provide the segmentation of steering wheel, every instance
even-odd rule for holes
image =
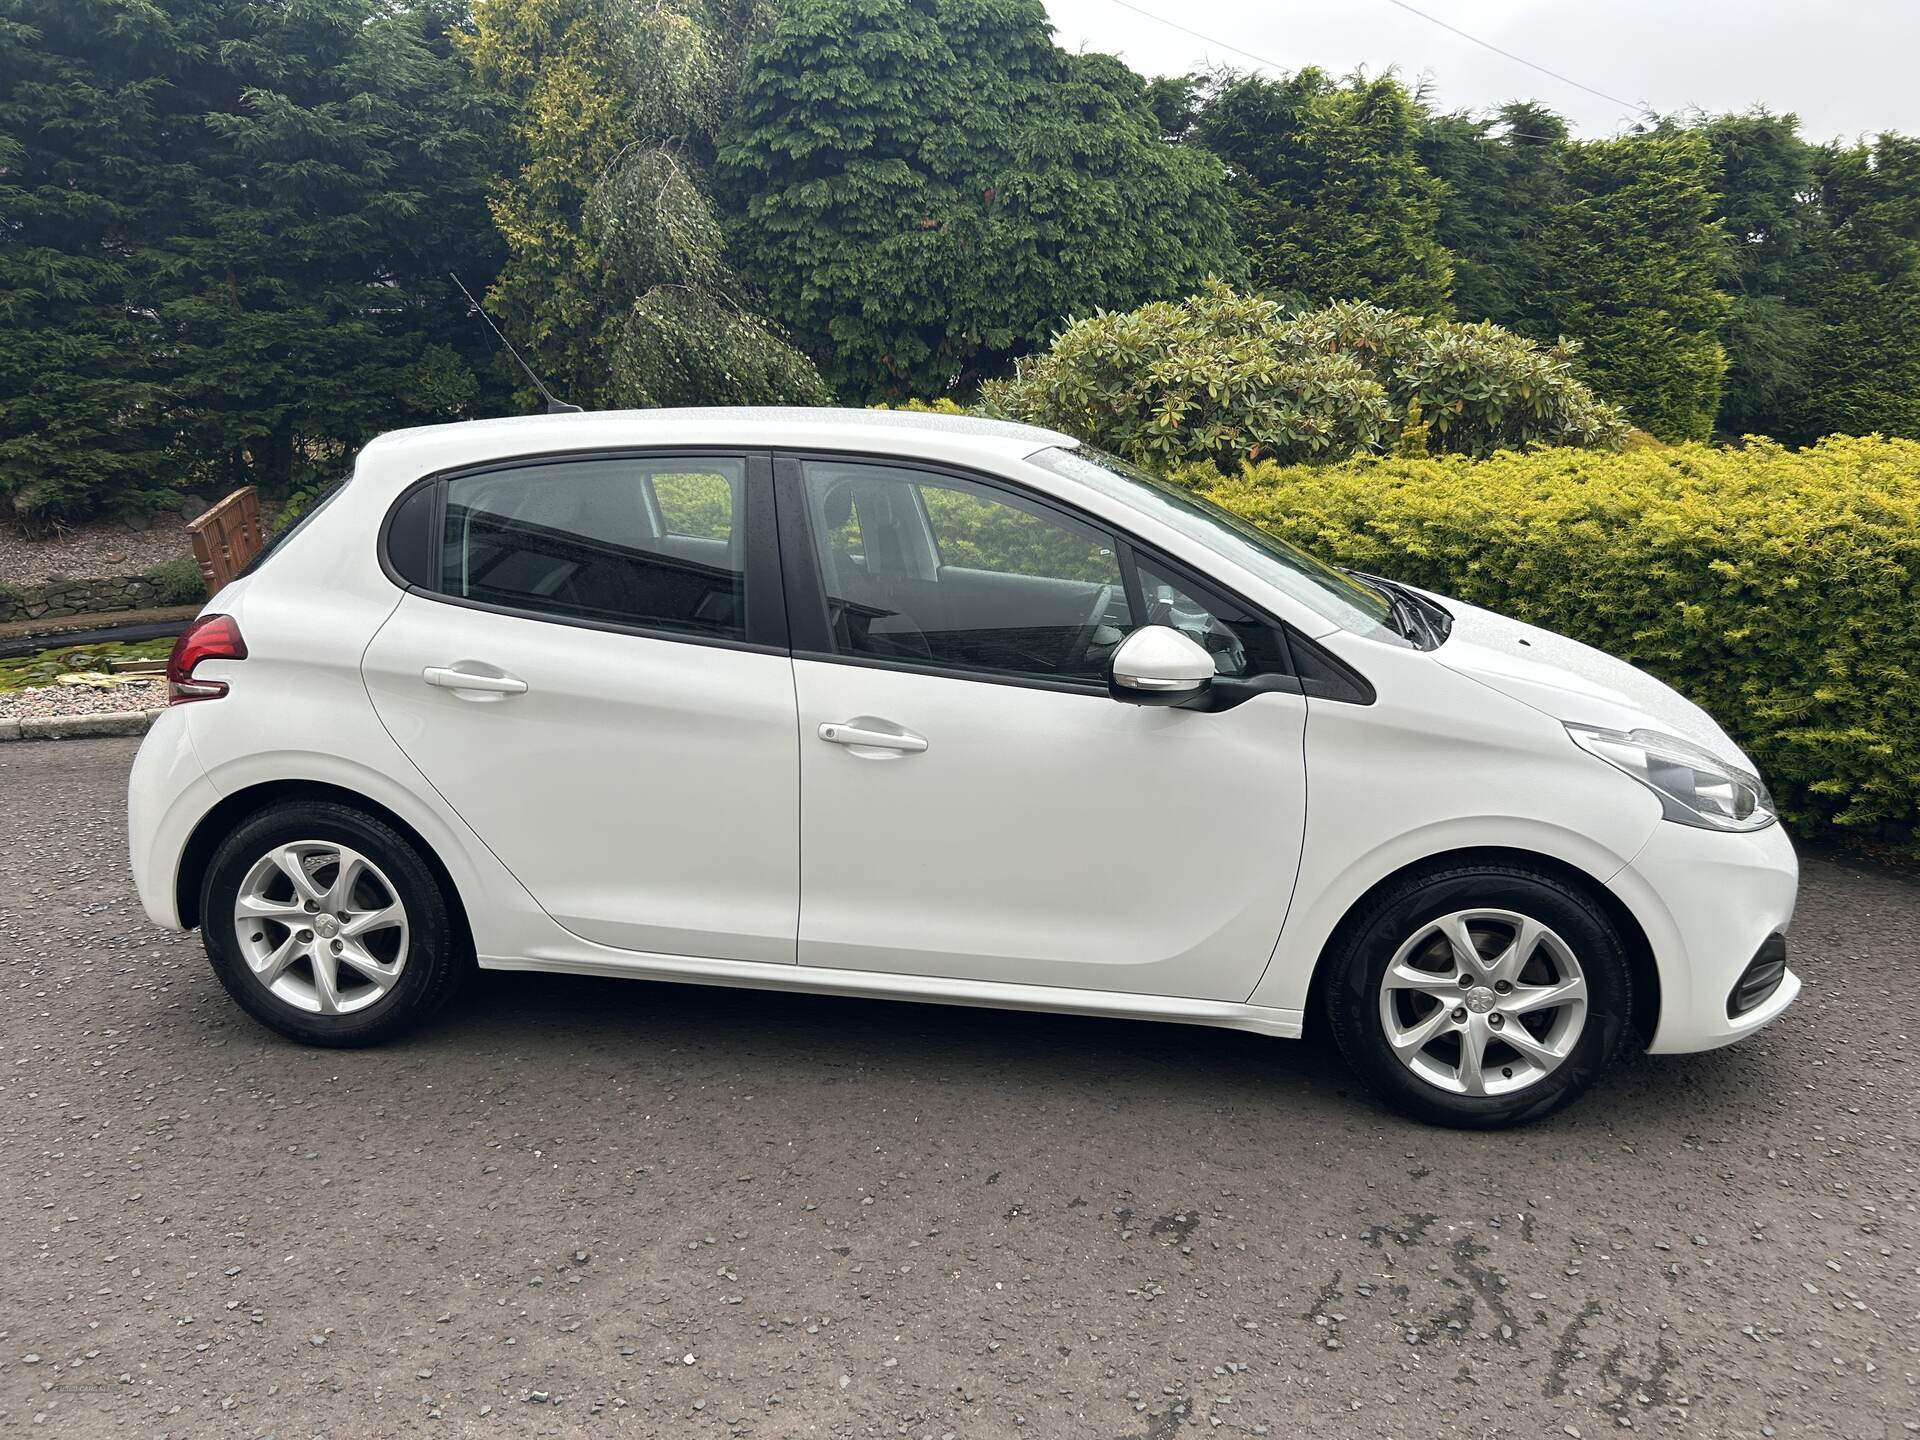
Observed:
[[[1099,630],[1106,622],[1116,590],[1112,583],[1100,585],[1088,616],[1080,626],[1061,666],[1061,674],[1077,674],[1086,661]]]

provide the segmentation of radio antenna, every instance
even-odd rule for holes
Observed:
[[[512,345],[460,279],[457,273],[449,271],[450,278],[468,301],[473,311],[478,314],[546,402],[546,410],[548,414],[571,413],[583,413],[583,407],[557,399]]]

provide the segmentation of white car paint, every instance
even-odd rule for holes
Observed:
[[[1030,427],[872,412],[691,410],[532,417],[399,431],[366,446],[348,483],[294,542],[210,601],[206,612],[235,616],[250,650],[245,661],[204,661],[196,676],[231,681],[227,697],[172,708],[150,731],[130,779],[130,849],[142,906],[159,925],[181,926],[177,881],[192,838],[221,800],[290,779],[331,784],[389,809],[418,833],[452,880],[483,965],[1172,1020],[1297,1036],[1317,963],[1339,924],[1383,878],[1437,854],[1489,847],[1549,857],[1615,895],[1647,937],[1661,981],[1655,1050],[1709,1049],[1763,1026],[1795,997],[1793,975],[1759,1010],[1729,1022],[1725,996],[1760,943],[1790,920],[1797,877],[1781,827],[1730,835],[1670,823],[1649,789],[1571,743],[1563,721],[1675,731],[1744,765],[1745,759],[1706,714],[1622,661],[1450,600],[1457,632],[1433,652],[1353,632],[1159,514],[1031,458],[1074,440]],[[1280,619],[1367,678],[1375,699],[1365,706],[1272,692],[1217,714],[531,620],[407,593],[380,566],[374,538],[398,497],[423,476],[521,457],[709,446],[862,455],[1003,477],[1114,528]],[[925,738],[922,752],[822,743],[822,727],[872,724]],[[458,690],[422,677],[445,667],[525,681],[525,693]]]
[[[1753,763],[1705,710],[1636,667],[1580,642],[1454,599],[1444,600],[1455,622],[1448,644],[1434,654],[1442,664],[1559,719],[1623,730],[1644,726],[1658,728],[1694,742],[1737,765],[1753,770]]]
[[[821,743],[802,746],[800,962],[806,965],[1243,1002],[1265,966],[1286,915],[1307,807],[1303,747],[1307,702],[1299,695],[1272,695],[1217,715],[1119,704],[1093,697],[798,659],[793,664],[801,735],[851,715],[906,718],[930,740],[927,752],[900,763],[874,763]],[[1161,882],[1127,884],[1129,838],[1177,837],[1179,860]]]
[[[407,594],[366,648],[361,668],[375,712],[439,798],[480,834],[553,920],[584,939],[632,951],[686,953],[758,962],[794,962],[799,883],[796,838],[800,799],[791,660],[779,657],[555,624],[446,605]],[[454,692],[421,684],[423,669],[449,662],[504,669],[527,682],[524,695]],[[563,816],[569,843],[555,844],[555,816]]]

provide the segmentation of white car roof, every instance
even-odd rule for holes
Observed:
[[[445,469],[522,456],[639,446],[726,446],[838,450],[932,460],[1019,459],[1047,446],[1078,447],[1073,436],[1035,426],[966,416],[846,408],[710,407],[533,415],[453,423],[394,431],[375,438],[361,452],[355,473],[378,475],[382,481],[403,482]]]

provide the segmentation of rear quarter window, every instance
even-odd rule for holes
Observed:
[[[270,534],[262,548],[235,579],[243,579],[255,573],[267,560],[290,542],[315,519],[341,492],[347,483],[347,477],[343,477],[325,488],[294,521],[290,526],[276,530]]]

